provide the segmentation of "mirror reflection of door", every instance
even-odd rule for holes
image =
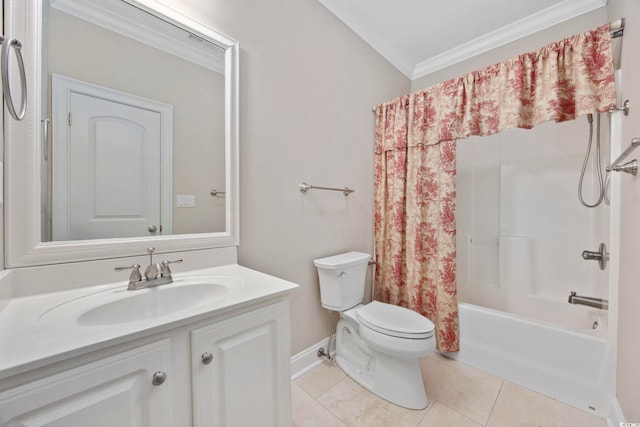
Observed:
[[[122,237],[143,237],[171,230],[163,213],[163,201],[171,211],[171,201],[161,198],[162,174],[171,166],[163,164],[163,149],[170,150],[170,134],[168,144],[162,130],[162,115],[172,110],[170,106],[158,103],[155,109],[152,101],[54,75],[52,83],[54,106],[52,167],[53,171],[52,198],[52,237],[53,241]]]

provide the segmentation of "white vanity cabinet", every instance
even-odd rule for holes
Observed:
[[[280,302],[248,313],[192,330],[191,335],[193,414],[193,427],[253,426],[270,427],[288,426],[290,422],[290,398],[289,339],[288,311],[286,303]]]
[[[290,340],[289,299],[283,296],[222,313],[200,316],[190,322],[186,321],[125,340],[120,339],[117,344],[68,359],[53,365],[46,365],[0,381],[0,427],[36,426],[41,427],[186,427],[190,425],[199,427],[290,426]]]
[[[4,427],[33,426],[51,427],[94,426],[114,427],[137,426],[171,427],[171,391],[168,384],[161,380],[163,375],[170,378],[170,340],[164,339],[150,344],[52,375],[0,392],[0,425]]]

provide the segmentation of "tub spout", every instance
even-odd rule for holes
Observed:
[[[604,310],[608,310],[608,300],[599,298],[580,296],[576,294],[573,290],[568,297],[568,302],[572,304],[583,305]]]

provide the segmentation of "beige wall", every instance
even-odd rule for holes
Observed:
[[[235,1],[161,0],[166,4],[239,40],[241,45],[241,242],[238,253],[241,264],[297,282],[302,286],[292,298],[292,352],[296,353],[326,337],[329,327],[326,313],[321,309],[316,274],[312,264],[314,258],[348,250],[372,250],[372,157],[373,121],[371,106],[413,90],[420,89],[542,46],[560,38],[584,31],[621,16],[628,18],[624,41],[623,67],[626,76],[640,75],[640,59],[634,54],[640,47],[640,5],[634,0],[610,0],[608,10],[601,9],[417,80],[411,83],[366,45],[314,0]],[[637,386],[640,382],[640,345],[636,338],[640,312],[636,307],[640,299],[640,265],[635,259],[640,252],[640,190],[634,179],[624,179],[619,330],[618,397],[628,421],[640,420]],[[297,185],[303,181],[318,185],[351,186],[357,191],[346,198],[339,193],[311,191],[304,195],[298,192]],[[633,119],[640,111],[632,108],[631,117],[625,121],[625,141],[640,133],[640,120]],[[640,92],[640,80],[626,78],[624,92],[627,98]]]
[[[240,233],[239,262],[243,265],[293,281],[301,285],[292,297],[292,349],[293,355],[327,337],[329,332],[328,314],[320,306],[317,275],[312,263],[313,259],[349,250],[372,251],[373,163],[373,106],[410,91],[410,81],[387,62],[315,0],[272,0],[267,2],[252,0],[161,0],[166,4],[221,31],[240,42],[240,191]],[[297,189],[302,181],[316,185],[354,188],[356,192],[347,197],[338,192],[312,190],[303,195]]]
[[[640,422],[640,265],[638,258],[640,251],[640,186],[638,178],[623,175],[621,179],[621,233],[618,325],[617,398],[628,422]],[[623,119],[622,137],[623,149],[627,147],[633,137],[640,136],[640,109],[632,107],[640,102],[640,16],[640,2],[636,0],[609,0],[608,7],[610,20],[626,17],[626,25],[622,45],[622,100],[629,99],[632,104],[629,116]],[[637,158],[640,154],[636,151],[629,159]]]
[[[225,187],[224,120],[224,79],[223,75],[84,21],[54,9],[51,12],[49,46],[49,71],[69,77],[172,105],[173,109],[173,170],[174,174],[173,234],[218,231],[223,231],[225,227],[225,198],[210,196],[209,191],[214,188],[223,192]],[[175,195],[196,195],[196,208],[176,208]]]

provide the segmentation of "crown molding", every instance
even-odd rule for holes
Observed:
[[[139,9],[134,10],[140,13],[131,13],[133,6],[119,0],[102,1],[98,2],[90,0],[49,0],[50,6],[60,11],[84,20],[140,42],[214,71],[224,75],[225,68],[225,50],[201,37],[177,26],[152,16]]]
[[[605,6],[607,0],[565,0],[565,1],[536,13],[479,37],[467,43],[458,46],[443,53],[416,64],[411,79],[416,79],[491,50],[581,15]]]
[[[473,40],[415,64],[398,53],[398,49],[387,39],[383,31],[367,18],[351,1],[341,0],[317,0],[407,77],[413,80],[485,52],[586,13],[606,5],[607,0],[567,0],[483,35]]]

